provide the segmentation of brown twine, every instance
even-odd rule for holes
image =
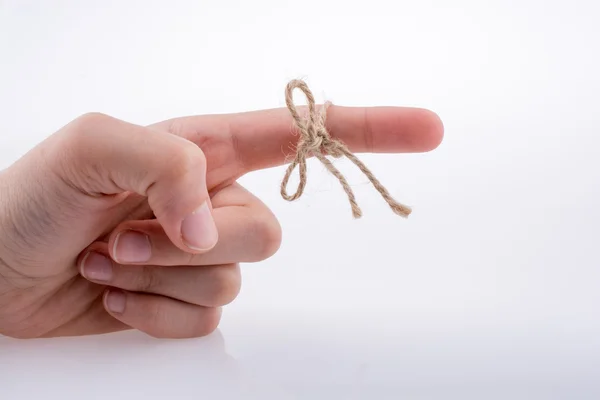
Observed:
[[[296,156],[287,169],[281,185],[281,194],[284,199],[291,201],[298,199],[303,193],[306,185],[306,158],[313,155],[339,180],[349,200],[354,218],[362,217],[362,212],[356,201],[353,191],[345,178],[325,155],[330,155],[336,158],[345,156],[361,170],[395,213],[406,218],[411,212],[410,208],[395,201],[386,189],[366,166],[350,151],[344,143],[337,139],[331,137],[325,126],[326,118],[326,109],[331,103],[325,103],[320,113],[316,109],[314,96],[304,81],[300,80],[292,80],[287,84],[285,94],[286,104],[300,132],[300,137],[296,149]],[[300,89],[306,97],[308,104],[308,115],[305,120],[301,119],[293,101],[293,89]],[[298,165],[300,182],[295,193],[290,196],[287,192],[287,187],[291,174]]]

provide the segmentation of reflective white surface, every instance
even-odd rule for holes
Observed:
[[[0,399],[58,398],[65,399],[198,399],[203,398],[312,399],[598,399],[600,395],[600,259],[597,249],[600,225],[600,115],[598,105],[600,58],[598,48],[600,7],[596,1],[388,1],[223,1],[102,1],[0,1],[0,101],[3,133],[0,137],[0,167],[4,167],[48,135],[83,112],[100,111],[140,124],[186,114],[242,111],[283,106],[283,87],[290,78],[306,77],[317,95],[342,105],[406,105],[430,108],[440,115],[447,129],[443,145],[433,153],[414,155],[365,155],[361,157],[399,199],[415,207],[409,220],[395,218],[364,178],[345,161],[338,164],[353,184],[366,217],[354,222],[338,184],[317,163],[310,164],[308,193],[298,203],[288,204],[279,197],[280,167],[244,177],[241,182],[271,206],[283,224],[284,242],[279,254],[264,263],[244,266],[244,286],[238,299],[226,308],[219,332],[202,339],[162,342],[134,332],[79,338],[20,341],[0,337]]]

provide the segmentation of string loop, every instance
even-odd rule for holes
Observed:
[[[287,169],[281,185],[281,194],[284,199],[290,201],[296,200],[303,194],[306,184],[306,161],[307,157],[313,156],[323,163],[327,170],[339,180],[349,200],[354,218],[362,217],[362,212],[356,201],[353,191],[345,178],[341,173],[326,156],[328,155],[337,158],[344,156],[354,163],[369,180],[395,213],[406,218],[411,212],[410,208],[395,201],[386,189],[363,163],[353,154],[343,142],[336,138],[332,138],[326,128],[326,111],[330,104],[326,102],[319,112],[316,107],[314,96],[304,81],[300,80],[291,80],[286,87],[285,98],[287,107],[291,114],[299,131],[300,135],[296,149],[296,154],[294,159],[290,164]],[[306,119],[301,118],[293,101],[293,92],[296,88],[301,90],[307,99],[308,113]],[[297,166],[299,171],[299,185],[293,194],[288,194],[287,187],[292,173]]]

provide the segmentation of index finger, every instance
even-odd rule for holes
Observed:
[[[194,142],[203,148],[207,155],[212,150],[204,147],[220,147],[220,151],[231,151],[231,162],[237,163],[240,171],[246,172],[278,166],[289,160],[298,139],[297,131],[289,111],[285,108],[274,109],[232,114],[191,116],[174,119],[155,125]],[[353,153],[400,153],[423,152],[435,149],[442,141],[444,128],[440,119],[434,112],[420,108],[398,107],[347,107],[331,105],[327,110],[327,127],[330,134],[344,142]],[[301,115],[306,112],[306,107],[297,107]]]

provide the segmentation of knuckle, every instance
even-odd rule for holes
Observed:
[[[182,140],[182,145],[177,147],[170,158],[168,159],[169,169],[173,176],[181,177],[186,175],[191,172],[205,171],[206,167],[206,158],[203,151],[198,146],[191,142]]]
[[[76,138],[90,131],[99,125],[104,124],[107,120],[112,119],[108,115],[96,112],[89,112],[91,113],[86,113],[78,117],[69,124],[69,130]]]
[[[52,171],[69,186],[77,189],[86,193],[94,191],[89,188],[97,186],[97,181],[102,179],[102,167],[94,156],[99,140],[104,139],[99,136],[99,131],[110,123],[108,122],[115,119],[102,113],[93,112],[82,115],[73,120],[59,131],[45,152],[46,167]]]
[[[98,131],[98,127],[106,124],[111,117],[100,113],[88,113],[82,115],[71,122],[64,131],[64,140],[65,148],[59,148],[58,152],[69,155],[66,157],[62,157],[65,161],[74,160],[77,162],[71,162],[72,165],[79,164],[84,165],[88,165],[88,157],[91,151],[96,147],[94,143],[95,137],[94,133]]]
[[[193,183],[198,181],[198,177],[204,177],[206,172],[206,158],[202,150],[195,144],[184,139],[179,138],[178,143],[171,147],[166,156],[163,156],[160,162],[164,164],[162,171],[155,181],[161,183],[147,190],[150,196],[152,190],[160,191],[159,187],[163,188],[170,187],[170,189],[165,191],[161,195],[157,195],[157,199],[153,206],[160,210],[165,215],[177,214],[183,211],[179,209],[183,206],[181,197],[174,195],[173,188],[185,185],[193,185],[192,190],[199,191],[204,186]],[[189,193],[190,199],[195,194]],[[203,193],[196,193],[196,195],[203,195]]]
[[[195,337],[200,337],[208,335],[214,332],[218,328],[221,318],[221,308],[217,307],[212,308],[204,308],[199,310],[194,322],[190,327],[190,331],[188,336]]]
[[[110,118],[108,115],[98,112],[88,112],[81,115],[75,119],[75,123],[76,122],[80,124],[83,124],[83,126],[87,126],[91,124],[95,124],[99,122],[102,122]]]
[[[173,315],[168,312],[169,308],[163,299],[150,297],[142,297],[135,303],[135,307],[129,308],[129,304],[125,311],[129,314],[129,318],[133,325],[150,336],[158,338],[165,338],[176,337],[179,330],[181,330],[180,326],[181,322],[173,319]]]
[[[210,308],[198,306],[185,310],[183,314],[181,312],[173,313],[167,311],[171,307],[165,307],[163,302],[156,301],[145,303],[143,312],[144,326],[142,330],[152,337],[161,338],[173,338],[171,339],[202,337],[210,334],[216,330],[221,320],[221,307],[216,307]]]
[[[280,248],[282,240],[282,229],[277,219],[273,215],[253,218],[251,230],[256,240],[255,247],[256,245],[255,259],[251,260],[255,262],[264,260],[274,255]]]
[[[231,303],[236,298],[240,291],[241,287],[241,274],[238,264],[234,264],[230,265],[216,267],[210,282],[210,286],[209,293],[206,294],[205,306],[214,307],[219,307]]]
[[[157,291],[161,286],[160,279],[157,273],[150,267],[145,265],[141,265],[139,273],[135,274],[135,281],[133,285],[135,290],[143,292],[149,292],[149,293]]]
[[[167,132],[173,135],[180,136],[182,136],[182,134],[184,130],[184,126],[183,119],[179,118],[174,118],[168,122],[167,128]]]

